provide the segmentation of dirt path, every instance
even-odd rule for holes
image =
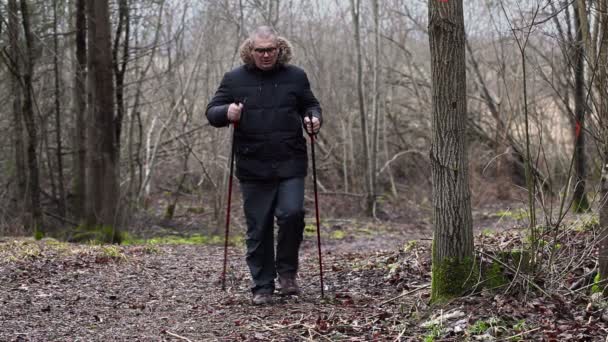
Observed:
[[[587,311],[585,301],[566,302],[560,298],[519,299],[486,292],[454,302],[444,307],[428,308],[430,277],[430,229],[427,221],[387,225],[382,223],[347,220],[326,220],[323,228],[324,244],[325,298],[320,298],[319,275],[315,234],[307,233],[302,250],[299,280],[303,293],[297,297],[276,297],[273,305],[255,307],[250,304],[249,277],[243,258],[243,247],[231,247],[227,292],[221,291],[219,281],[223,251],[221,246],[191,245],[94,246],[60,243],[53,240],[42,240],[0,238],[0,341],[355,341],[419,341],[431,336],[429,340],[456,341],[487,335],[488,340],[494,338],[479,328],[484,326],[501,326],[495,333],[504,337],[525,335],[529,340],[601,340],[608,330],[600,318],[603,311]],[[482,212],[477,214],[477,231],[490,228],[506,228],[513,223]],[[475,240],[490,244],[501,239],[487,236]],[[408,294],[396,300],[390,300],[404,293]],[[429,320],[440,317],[440,324]],[[444,317],[451,317],[452,322],[444,321]]]
[[[253,307],[250,303],[248,275],[241,257],[243,251],[235,248],[230,251],[230,268],[227,292],[221,292],[218,282],[221,265],[222,249],[214,246],[179,246],[106,248],[17,240],[0,244],[0,340],[15,341],[85,340],[104,341],[137,341],[179,340],[178,335],[193,341],[227,340],[297,340],[334,331],[327,338],[352,337],[365,341],[376,336],[399,335],[398,324],[387,324],[387,318],[398,319],[377,303],[399,294],[403,288],[386,281],[386,263],[378,263],[378,259],[391,259],[391,253],[365,250],[360,253],[340,253],[329,244],[325,259],[326,298],[321,300],[315,245],[308,242],[304,245],[300,278],[303,293],[300,297],[278,298],[273,306]],[[426,280],[421,272],[419,281],[409,282],[408,286],[422,285]]]

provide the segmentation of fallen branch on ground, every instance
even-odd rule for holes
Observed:
[[[403,293],[398,296],[395,297],[387,300],[379,304],[379,306],[381,306],[385,304],[393,301],[408,295],[416,292],[423,289],[427,288],[431,286],[431,284],[427,284],[413,290]]]

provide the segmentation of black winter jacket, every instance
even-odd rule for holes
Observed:
[[[235,133],[236,174],[240,181],[253,181],[303,177],[307,175],[307,152],[302,121],[304,115],[311,113],[321,120],[321,108],[311,89],[306,73],[300,68],[287,64],[280,63],[271,71],[262,71],[253,65],[247,64],[236,68],[225,74],[217,91],[207,107],[206,116],[211,125],[218,127],[228,126],[227,111],[230,103],[243,103],[243,111]]]

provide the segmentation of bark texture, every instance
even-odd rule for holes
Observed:
[[[30,227],[35,233],[37,238],[44,232],[42,210],[40,200],[40,191],[38,161],[37,153],[38,143],[38,134],[34,111],[34,97],[33,84],[34,62],[34,49],[33,44],[34,40],[31,29],[28,2],[25,0],[21,0],[20,4],[22,19],[23,29],[25,40],[26,52],[23,60],[24,66],[22,78],[22,83],[24,91],[23,104],[23,117],[27,134],[27,147],[28,188],[30,212],[31,218],[28,223]]]
[[[598,2],[599,9],[598,13],[601,31],[600,36],[603,41],[597,42],[600,46],[597,72],[599,85],[598,88],[600,105],[599,109],[600,128],[602,132],[603,142],[603,162],[600,195],[599,215],[601,235],[601,243],[599,253],[599,262],[600,280],[604,282],[608,281],[608,97],[608,74],[608,47],[606,46],[608,43],[608,0],[602,0]],[[608,285],[604,289],[604,296],[608,296]]]
[[[430,155],[433,186],[433,213],[434,227],[432,301],[436,302],[460,295],[465,291],[474,265],[473,246],[472,220],[468,174],[468,161],[466,151],[466,123],[467,117],[465,55],[465,36],[462,0],[444,2],[437,0],[429,0],[429,34],[431,53],[431,58],[433,109],[432,116],[432,144]]]
[[[12,72],[11,73],[11,85],[13,112],[13,130],[12,130],[15,158],[15,175],[17,182],[14,197],[17,204],[17,211],[22,212],[25,208],[27,185],[25,160],[24,135],[22,107],[23,95],[21,80],[21,75],[22,67],[19,47],[20,35],[18,15],[18,7],[17,0],[8,0],[8,15],[9,55]]]
[[[589,204],[586,194],[586,177],[587,169],[586,164],[584,124],[585,122],[585,94],[584,43],[583,30],[578,8],[578,4],[575,4],[575,18],[576,40],[574,43],[574,59],[573,64],[575,83],[574,95],[575,103],[574,142],[574,158],[575,184],[573,196],[573,204],[575,212],[584,212],[589,210]]]
[[[66,217],[66,198],[64,182],[63,161],[62,126],[62,122],[61,118],[62,114],[61,103],[62,87],[60,75],[59,45],[58,24],[58,1],[54,0],[53,7],[53,32],[54,36],[53,41],[53,45],[54,51],[53,56],[55,87],[55,136],[56,148],[55,152],[57,165],[56,166],[58,174],[58,211],[61,217]]]
[[[86,4],[88,31],[88,71],[89,93],[89,109],[90,117],[88,129],[87,177],[87,222],[89,226],[110,226],[115,227],[117,223],[117,210],[119,203],[119,195],[117,178],[118,162],[118,147],[116,135],[113,71],[111,41],[111,32],[108,0],[88,0]]]
[[[351,7],[354,29],[354,35],[356,47],[357,64],[356,68],[357,78],[357,83],[358,105],[361,127],[362,137],[362,142],[365,172],[365,187],[367,194],[367,215],[372,217],[375,198],[374,189],[372,183],[372,172],[370,168],[370,154],[368,140],[369,142],[365,106],[365,99],[363,87],[363,61],[361,44],[360,25],[361,11],[360,0],[351,0]]]
[[[74,80],[74,96],[73,107],[75,122],[75,129],[73,133],[73,142],[75,154],[73,156],[73,181],[72,185],[74,196],[72,205],[74,216],[78,219],[83,219],[85,216],[85,205],[86,201],[85,192],[85,186],[86,142],[86,129],[85,125],[86,109],[86,69],[87,65],[86,34],[86,25],[85,0],[75,0],[76,14],[75,24],[76,62]]]

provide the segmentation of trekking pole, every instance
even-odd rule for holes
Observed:
[[[231,148],[230,163],[229,179],[228,194],[228,200],[227,205],[226,216],[225,237],[224,250],[223,269],[221,278],[222,290],[226,291],[225,290],[225,283],[227,264],[227,256],[229,232],[230,219],[231,205],[232,189],[233,185],[234,157],[235,153],[235,132],[238,126],[238,120],[232,123],[233,127]]]
[[[225,280],[227,264],[227,254],[228,246],[229,230],[230,220],[231,202],[233,182],[233,178],[234,162],[233,164],[235,146],[234,139],[235,131],[239,123],[235,122],[233,123],[232,142],[230,160],[230,165],[228,193],[226,216],[225,235],[224,251],[223,268],[221,279],[222,288],[225,292]]]
[[[310,120],[311,129],[312,133],[309,133],[310,138],[311,142],[311,153],[313,176],[315,207],[317,234],[318,251],[319,263],[320,274],[321,294],[322,298],[324,298],[323,270],[322,263],[321,243],[320,230],[319,208],[318,205],[318,198],[316,170],[315,151],[314,145],[315,135],[313,126],[312,121],[313,117],[311,112],[308,116]]]

